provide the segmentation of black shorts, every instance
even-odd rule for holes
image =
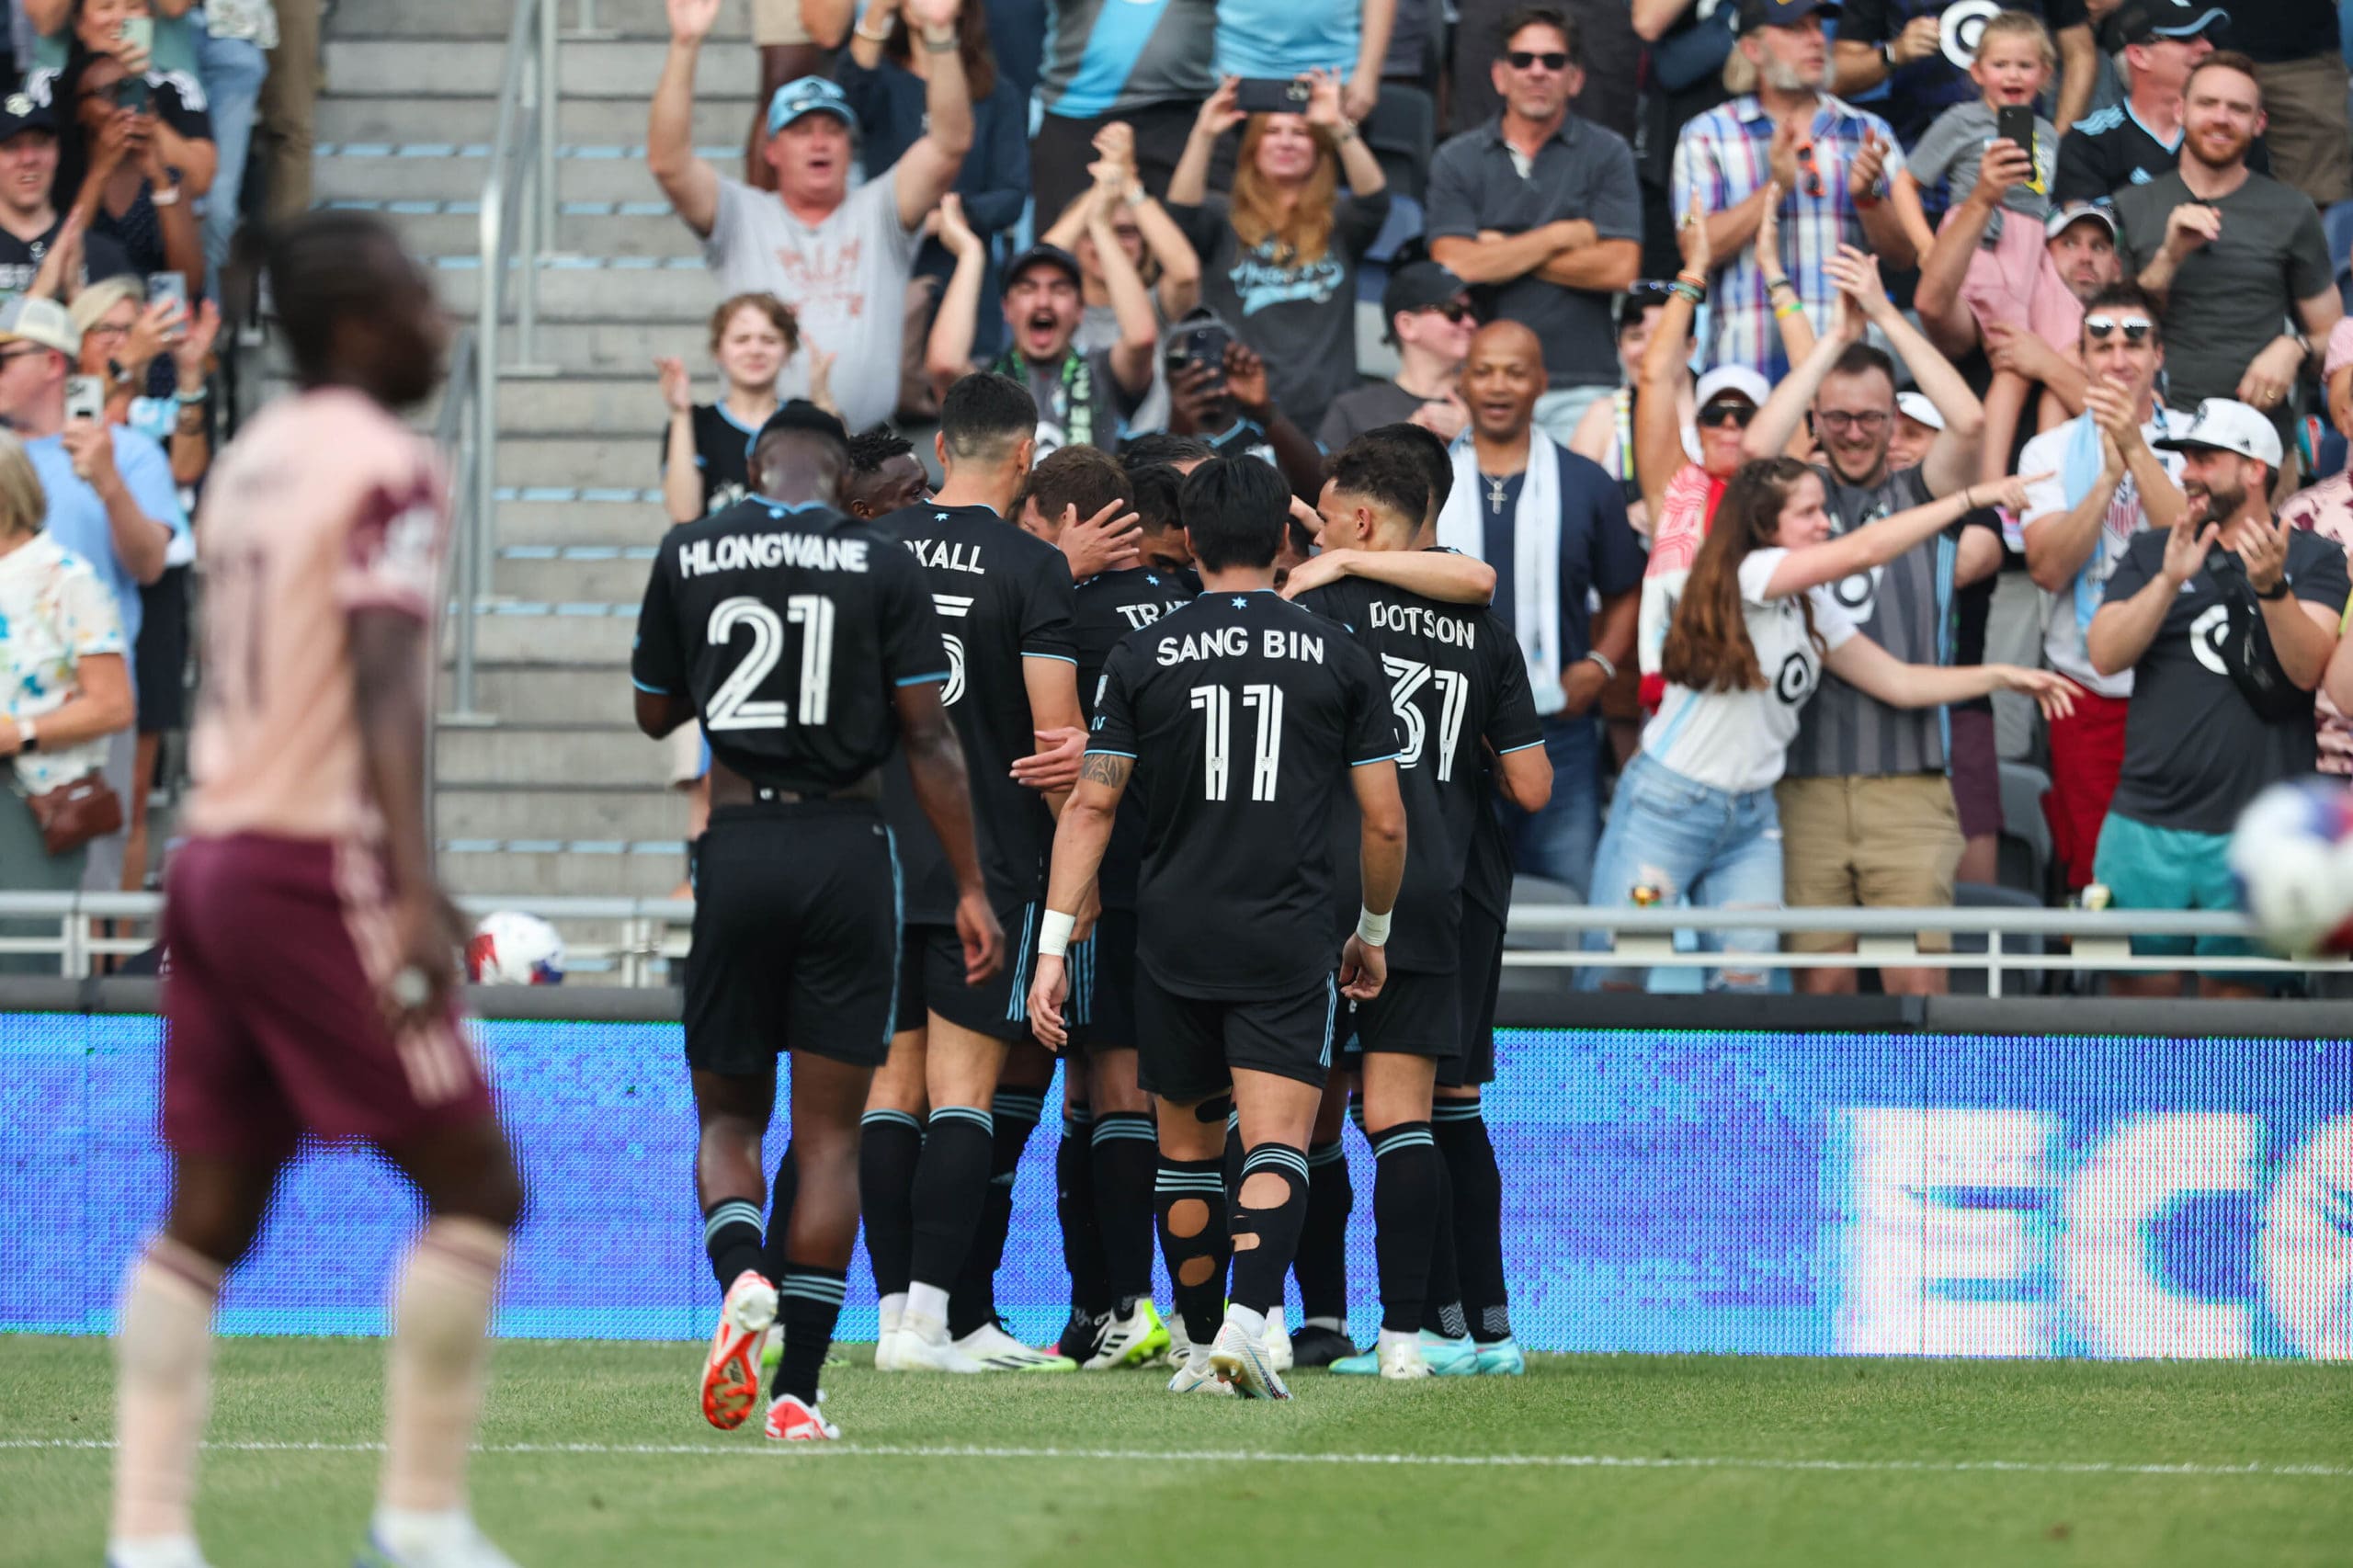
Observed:
[[[1322,1086],[1332,1065],[1339,996],[1335,980],[1329,975],[1294,995],[1265,1000],[1205,999],[1178,995],[1165,989],[1139,965],[1135,991],[1140,1087],[1178,1103],[1191,1103],[1229,1092],[1233,1068],[1259,1071]]]
[[[1494,1023],[1502,971],[1504,925],[1499,919],[1466,899],[1463,903],[1461,939],[1461,959],[1456,976],[1461,1018],[1460,1052],[1439,1062],[1437,1082],[1442,1087],[1478,1086],[1495,1080]]]
[[[906,1031],[924,1027],[926,1013],[936,1014],[954,1025],[995,1040],[1015,1040],[1028,1037],[1027,995],[1033,976],[1040,903],[1031,903],[996,911],[1005,939],[1005,960],[995,974],[976,987],[966,983],[962,944],[953,925],[910,924],[904,929],[895,984],[897,1028]]]
[[[1133,1048],[1137,1043],[1135,990],[1137,972],[1138,922],[1133,910],[1104,910],[1087,941],[1072,946],[1068,957],[1070,994],[1064,1015],[1070,1026],[1070,1048],[1076,1051],[1105,1048]]]
[[[794,804],[719,807],[690,853],[697,903],[685,977],[684,1015],[687,1061],[696,1069],[738,1076],[770,1072],[779,1053],[806,1051],[858,1066],[880,1066],[888,1056],[898,958],[899,868],[876,806],[867,801],[813,801]]]
[[[157,581],[140,589],[142,619],[132,659],[136,689],[136,733],[158,734],[185,729],[187,675],[190,642],[189,567],[169,567]],[[137,787],[146,790],[152,781],[137,780]]]
[[[1387,976],[1381,991],[1369,1002],[1355,1003],[1344,1055],[1354,1060],[1368,1051],[1398,1053],[1435,1058],[1442,1064],[1461,1053],[1461,1013],[1459,975],[1392,971]]]

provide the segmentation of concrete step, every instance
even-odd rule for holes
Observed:
[[[484,142],[409,144],[448,148],[436,155],[387,156],[324,151],[314,160],[314,199],[330,203],[347,199],[447,200],[478,198],[490,171],[490,142]],[[560,201],[662,201],[663,194],[644,162],[640,135],[621,143],[596,145],[574,153],[560,153],[556,165]],[[721,168],[740,158],[740,148],[717,143],[698,150]]]
[[[497,504],[497,541],[503,545],[638,545],[657,542],[669,526],[657,499],[640,502],[569,502],[509,500]]]
[[[686,831],[687,805],[680,793],[669,790],[590,784],[562,788],[517,789],[444,784],[436,791],[436,831],[447,840],[533,840],[654,842],[677,838]]]
[[[667,783],[666,756],[662,745],[646,738],[632,726],[505,722],[490,727],[442,725],[437,739],[436,777],[449,781],[540,786],[592,781],[605,785],[660,788]]]
[[[648,348],[647,354],[681,352],[678,327],[704,325],[722,296],[714,278],[699,262],[680,257],[663,264],[647,257],[650,266],[543,267],[540,275],[539,305],[543,320],[551,322],[667,324],[671,331],[658,338],[665,347]],[[471,265],[434,268],[434,288],[444,308],[460,320],[472,320],[479,299],[480,269]],[[686,337],[686,351],[700,350],[699,333]],[[555,362],[569,366],[574,361],[563,357]]]
[[[398,145],[493,142],[496,133],[497,100],[487,95],[476,97],[331,97],[321,99],[316,110],[315,137],[322,148],[349,143]],[[563,144],[636,144],[644,141],[652,85],[650,80],[641,99],[567,97],[559,106],[559,140]],[[742,95],[722,95],[709,83],[699,83],[691,131],[697,146],[741,145],[752,120],[755,82],[747,82]]]
[[[518,898],[562,896],[658,898],[669,894],[685,879],[684,846],[654,841],[621,847],[619,852],[574,847],[548,852],[475,848],[465,840],[444,840],[438,863],[445,881],[455,894],[512,896]]]
[[[480,36],[506,39],[513,17],[510,7],[483,5],[480,0],[339,0],[333,25],[336,33],[379,37]],[[648,38],[667,38],[668,26],[664,0],[588,0],[597,29]],[[746,0],[724,0],[711,35],[712,42],[748,42],[750,21]],[[557,20],[560,36],[570,37],[579,28],[583,8],[580,0],[558,0]]]
[[[621,437],[607,436],[507,435],[500,443],[497,472],[501,484],[525,486],[651,486],[659,483],[659,450],[652,430]]]
[[[593,433],[620,440],[642,437],[648,464],[641,484],[658,483],[657,462],[667,418],[650,361],[642,375],[609,374],[505,378],[499,391],[499,424],[504,433],[568,435]],[[438,411],[438,395],[419,409],[413,422],[429,430]],[[266,384],[265,397],[284,396],[292,390],[290,381],[274,379]],[[707,400],[719,392],[714,380],[707,379],[695,389],[698,401]]]
[[[494,566],[494,584],[498,594],[522,599],[556,602],[642,600],[652,568],[651,544],[623,553],[619,551],[597,560],[551,551],[543,556],[525,547],[508,547]],[[619,677],[616,701],[606,705],[615,710],[597,717],[628,718],[626,674]],[[501,706],[501,714],[516,710]]]
[[[485,710],[506,722],[608,726],[633,723],[632,686],[625,664],[563,664],[535,662],[478,668],[478,700]],[[584,830],[549,828],[571,836],[611,836]],[[495,830],[499,836],[533,831],[528,826]]]
[[[540,358],[570,375],[585,373],[652,377],[654,357],[678,354],[694,365],[704,358],[708,316],[718,301],[716,288],[704,281],[710,299],[699,304],[691,317],[684,309],[655,313],[635,309],[601,319],[565,319],[560,316],[542,316],[536,351]],[[677,284],[690,273],[634,274],[642,281],[656,285]],[[444,270],[437,275],[438,285],[463,275]],[[507,351],[513,349],[511,321],[505,338]],[[473,300],[469,278],[468,314]],[[507,381],[506,386],[518,384],[518,378]]]
[[[598,257],[634,256],[692,257],[700,256],[700,243],[663,202],[574,202],[559,212],[556,253]],[[477,199],[424,201],[347,198],[331,203],[335,207],[377,211],[388,218],[415,254],[429,258],[479,256],[481,239],[479,203]]]
[[[325,44],[327,74],[336,95],[349,97],[488,97],[495,95],[501,83],[503,50],[479,47],[480,40],[425,36],[395,38],[336,37]],[[561,97],[648,101],[667,49],[666,40],[653,37],[620,40],[566,41],[560,44],[558,72]],[[751,48],[722,46],[703,51],[698,74],[697,91],[749,99],[757,88],[757,57]]]
[[[639,600],[606,604],[536,606],[537,613],[518,613],[514,606],[492,607],[477,619],[477,655],[480,665],[540,662],[626,666],[632,647]],[[443,652],[446,659],[452,652],[449,633],[445,629]],[[557,778],[598,776],[557,773]]]

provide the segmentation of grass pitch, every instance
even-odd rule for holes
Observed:
[[[2332,1564],[2353,1562],[2353,1368],[2251,1364],[2062,1364],[1539,1357],[1524,1380],[1441,1380],[1406,1387],[1302,1372],[1289,1405],[1169,1397],[1151,1374],[964,1379],[830,1371],[827,1408],[850,1440],[807,1449],[708,1429],[695,1408],[698,1346],[502,1342],[473,1483],[477,1517],[526,1567],[764,1561],[857,1566],[1079,1563],[1113,1568],[1200,1568],[1234,1563],[1482,1568],[1487,1563]],[[262,1339],[222,1346],[199,1520],[215,1568],[347,1563],[362,1530],[378,1459],[381,1345],[369,1341]],[[111,1365],[103,1340],[0,1338],[0,1564],[92,1564],[100,1551],[109,1467]]]

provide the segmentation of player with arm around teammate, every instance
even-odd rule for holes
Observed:
[[[881,769],[895,747],[904,751],[914,790],[954,877],[954,926],[967,975],[984,979],[1002,965],[1002,937],[979,870],[962,753],[941,700],[951,669],[920,570],[907,552],[836,510],[849,451],[838,420],[799,401],[772,415],[751,449],[755,496],[666,536],[647,588],[631,668],[639,726],[654,738],[699,718],[712,747],[710,824],[695,846],[696,914],[685,984],[685,1039],[701,1134],[696,1168],[708,1255],[725,1296],[700,1385],[704,1416],[723,1430],[742,1425],[756,1397],[761,1341],[779,1319],[786,1332],[764,1430],[776,1440],[824,1440],[840,1435],[817,1411],[817,1380],[835,1326],[858,1224],[859,1121],[873,1073],[891,1047],[899,957],[899,863],[881,810]],[[763,1236],[761,1143],[775,1099],[775,1059],[791,1051],[791,1140],[779,1165],[776,1207]]]
[[[1275,595],[1272,577],[1289,512],[1289,490],[1278,472],[1252,458],[1219,458],[1187,478],[1180,503],[1203,594],[1120,643],[1108,661],[1084,770],[1058,829],[1029,1010],[1040,1039],[1064,1042],[1065,951],[1089,897],[1124,790],[1139,769],[1146,786],[1145,848],[1138,892],[1137,1033],[1141,1080],[1154,1094],[1161,1159],[1156,1186],[1164,1256],[1193,1348],[1171,1392],[1225,1388],[1256,1399],[1290,1397],[1265,1347],[1266,1315],[1277,1308],[1307,1200],[1306,1142],[1328,1071],[1340,994],[1363,1001],[1379,994],[1407,835],[1396,776],[1396,727],[1371,659],[1328,623]],[[1345,783],[1359,809],[1362,908],[1357,934],[1335,955],[1328,916],[1332,881],[1324,828]],[[1222,1162],[1227,1105],[1237,1108],[1245,1151],[1230,1225]],[[1229,1256],[1233,1264],[1232,1298],[1220,1317]]]

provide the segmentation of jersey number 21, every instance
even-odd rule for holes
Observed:
[[[750,645],[743,659],[710,695],[703,722],[707,731],[734,731],[785,728],[792,721],[785,700],[753,697],[785,655],[787,621],[804,628],[798,687],[799,722],[822,725],[827,720],[835,608],[827,596],[806,594],[788,597],[784,617],[760,599],[740,596],[723,600],[714,608],[707,627],[707,640],[713,648],[729,647],[739,627],[750,631]]]

